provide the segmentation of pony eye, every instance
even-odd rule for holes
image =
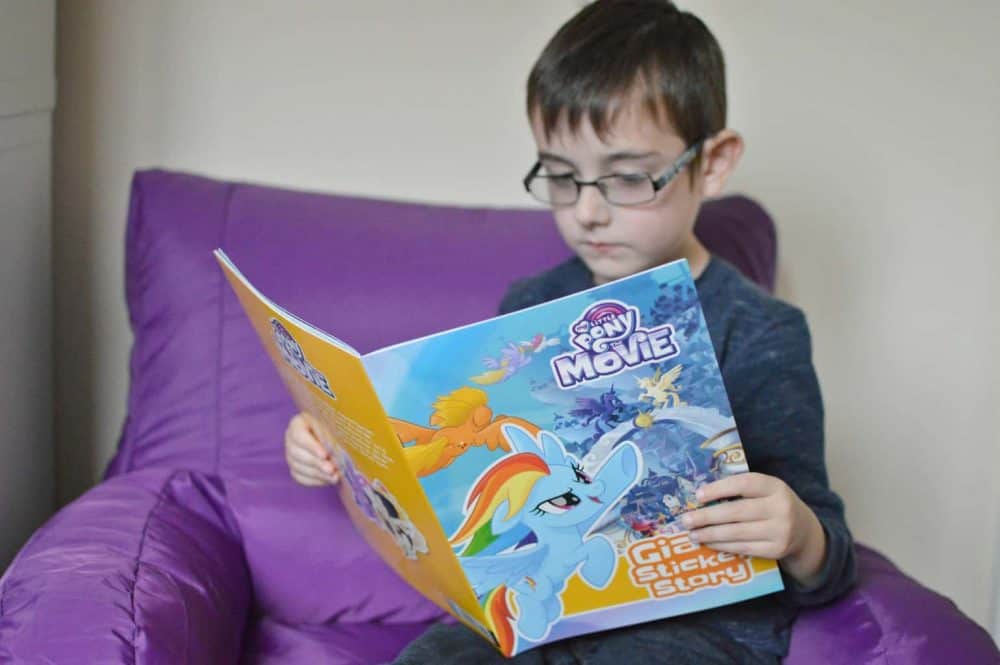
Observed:
[[[560,514],[564,513],[581,502],[581,500],[572,490],[565,493],[551,498],[541,502],[533,509],[533,513],[540,514],[544,513],[553,514]]]
[[[574,463],[572,466],[577,481],[586,484],[592,484],[592,478],[583,471],[581,466]]]

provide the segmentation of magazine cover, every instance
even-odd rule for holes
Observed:
[[[339,491],[364,538],[412,585],[510,655],[563,638],[710,608],[777,591],[783,587],[776,562],[719,552],[691,542],[677,518],[698,505],[694,494],[698,486],[748,468],[688,265],[683,260],[525,310],[361,355],[330,335],[309,326],[257,293],[220,250],[218,259],[299,406],[319,420],[346,478]]]

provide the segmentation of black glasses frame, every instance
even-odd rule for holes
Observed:
[[[576,196],[572,202],[561,203],[557,204],[540,198],[533,193],[531,187],[532,182],[538,178],[566,180],[566,175],[555,176],[539,175],[542,165],[540,160],[535,163],[522,181],[524,188],[532,197],[545,204],[560,207],[574,205],[579,201],[580,192],[584,186],[595,186],[609,204],[621,207],[636,205],[642,205],[655,199],[658,193],[693,160],[704,143],[703,138],[688,147],[660,177],[655,179],[647,173],[642,174],[650,181],[653,189],[652,196],[648,199],[625,204],[615,203],[608,199],[605,181],[614,178],[620,178],[621,174],[614,174],[603,176],[591,181],[583,181],[570,176],[569,179],[576,185]]]

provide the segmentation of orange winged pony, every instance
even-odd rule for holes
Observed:
[[[510,452],[510,446],[500,431],[503,424],[516,424],[533,434],[537,434],[539,427],[521,418],[500,415],[495,417],[489,405],[487,393],[479,388],[461,387],[444,396],[439,396],[432,406],[434,410],[429,420],[431,426],[427,427],[394,418],[389,418],[403,448],[404,454],[418,477],[427,476],[448,466],[472,446],[486,446],[490,451],[499,448]]]

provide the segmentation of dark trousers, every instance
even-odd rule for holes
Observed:
[[[433,626],[405,649],[395,661],[396,665],[507,665],[636,665],[650,663],[673,665],[775,665],[780,659],[773,654],[758,652],[720,632],[718,627],[685,617],[677,617],[573,638],[535,648],[506,660],[496,649],[474,632],[459,624],[438,624]]]

